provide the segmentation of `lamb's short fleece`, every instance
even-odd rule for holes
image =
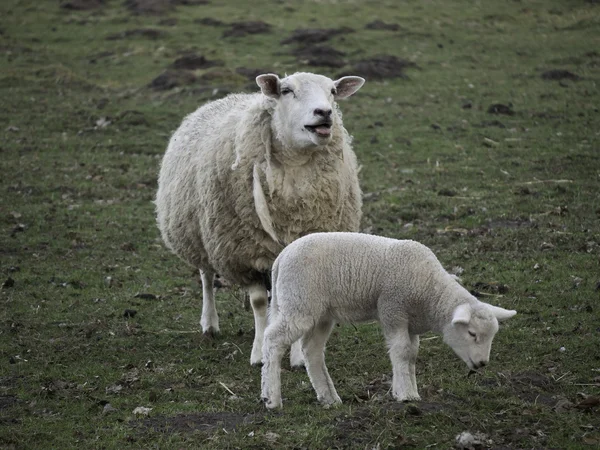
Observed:
[[[268,408],[281,407],[280,371],[282,354],[289,345],[300,339],[306,367],[319,401],[326,405],[341,403],[324,363],[324,348],[334,323],[378,320],[382,326],[393,367],[392,395],[398,400],[419,400],[414,367],[419,345],[419,335],[430,330],[443,334],[444,340],[472,370],[488,364],[492,340],[499,327],[497,322],[512,317],[516,312],[479,301],[445,271],[431,250],[416,241],[392,239],[356,233],[315,233],[299,239],[285,248],[275,261],[272,273],[273,287],[269,318],[263,345],[262,397]]]

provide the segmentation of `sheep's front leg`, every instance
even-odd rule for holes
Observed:
[[[214,285],[213,287],[215,273],[211,271],[204,271],[200,270],[203,294],[202,313],[201,320],[200,322],[204,335],[212,337],[219,333],[219,320],[216,308],[214,294]]]
[[[416,362],[419,345],[419,339],[418,335],[410,335],[407,330],[397,330],[393,332],[386,332],[386,338],[389,349],[389,353],[393,368],[392,394],[397,401],[404,401],[421,400],[417,389],[416,378]]]
[[[253,310],[255,323],[255,334],[250,361],[252,365],[259,365],[262,361],[262,351],[264,335],[267,324],[267,316],[268,296],[266,288],[263,285],[257,284],[249,287],[248,291],[251,305]]]
[[[334,324],[334,321],[323,321],[302,337],[302,348],[304,355],[304,360],[309,377],[316,392],[318,400],[327,407],[332,405],[341,404],[342,402],[336,391],[325,364],[324,355],[325,346]]]

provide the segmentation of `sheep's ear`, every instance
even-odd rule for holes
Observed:
[[[470,305],[465,303],[458,306],[454,311],[453,315],[452,324],[463,324],[468,325],[471,317],[471,309]]]
[[[503,321],[508,319],[512,317],[517,314],[517,311],[513,310],[509,310],[499,307],[487,304],[487,307],[497,319],[499,321]]]
[[[267,96],[273,98],[278,98],[280,95],[280,81],[278,76],[274,74],[263,74],[256,77],[256,82],[261,89],[262,93]]]
[[[346,76],[334,81],[334,83],[337,92],[335,96],[337,99],[341,99],[346,98],[352,95],[356,92],[362,87],[366,80],[357,76]]]

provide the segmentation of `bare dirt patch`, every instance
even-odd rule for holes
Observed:
[[[177,59],[173,62],[172,67],[177,70],[191,70],[204,69],[216,66],[223,65],[222,61],[214,60],[210,60],[206,59],[203,55],[192,54],[188,54],[181,57]]]
[[[392,55],[380,55],[371,58],[360,60],[352,64],[351,70],[340,74],[340,76],[349,75],[356,75],[371,79],[377,80],[393,78],[406,78],[405,69],[417,67],[415,63]]]
[[[563,398],[553,391],[554,382],[548,377],[536,372],[524,372],[511,375],[508,380],[516,396],[529,403],[545,405],[552,408],[556,406]]]
[[[401,28],[398,24],[394,23],[386,23],[380,20],[375,20],[375,21],[368,23],[365,27],[366,29],[377,30],[382,30],[397,31]]]
[[[160,30],[149,28],[141,28],[139,29],[133,29],[111,34],[106,36],[106,40],[116,40],[125,39],[131,37],[141,37],[150,39],[155,40],[166,35],[166,33]]]
[[[488,113],[493,114],[507,115],[511,116],[515,114],[515,112],[512,108],[512,105],[497,104],[494,104],[490,105],[487,111]]]
[[[227,412],[217,412],[214,413],[180,414],[172,417],[164,416],[153,417],[131,422],[131,426],[140,431],[146,431],[150,430],[161,433],[184,432],[190,433],[195,431],[208,432],[218,429],[223,429],[230,431],[241,425],[251,424],[256,422],[256,416],[253,414],[247,414]]]
[[[209,26],[215,26],[215,27],[227,25],[225,23],[217,19],[216,19],[208,17],[204,18],[196,19],[192,22],[199,24]]]
[[[64,9],[70,10],[79,11],[91,10],[99,8],[107,2],[104,0],[72,0],[65,2],[61,3],[60,7]]]
[[[273,69],[255,68],[239,67],[235,69],[236,73],[245,77],[250,81],[254,81],[258,75],[269,73],[273,73]]]
[[[0,411],[8,408],[17,404],[19,400],[16,396],[10,395],[4,395],[0,396]]]
[[[209,0],[125,0],[123,3],[131,13],[138,15],[160,15],[168,12],[180,5],[197,5],[208,4]]]
[[[353,28],[345,27],[339,27],[341,28],[317,29],[295,29],[291,36],[281,41],[282,45],[295,43],[305,45],[311,45],[321,43],[329,40],[335,36],[354,32]]]
[[[262,21],[250,21],[246,22],[234,22],[229,25],[230,29],[223,32],[223,37],[243,37],[247,35],[256,34],[269,33],[271,30],[271,25]]]
[[[297,49],[292,53],[298,58],[300,62],[309,66],[341,68],[346,64],[343,59],[345,53],[326,45],[312,45]]]
[[[196,77],[192,72],[183,70],[167,70],[151,81],[149,87],[158,91],[163,91],[172,89],[179,86],[192,84],[196,81]]]
[[[541,74],[541,78],[545,80],[556,80],[558,81],[568,79],[566,80],[577,81],[581,80],[581,77],[567,70],[561,69],[554,69],[546,71]]]

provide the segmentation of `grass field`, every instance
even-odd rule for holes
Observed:
[[[0,447],[17,449],[112,448],[453,448],[457,434],[467,430],[480,438],[473,448],[595,448],[600,440],[600,3],[592,0],[560,0],[252,1],[101,0],[37,1],[2,0],[0,10]],[[497,333],[488,368],[468,378],[466,367],[436,335],[425,335],[416,369],[422,402],[400,405],[390,397],[391,368],[377,324],[336,327],[328,345],[327,364],[344,404],[336,409],[320,408],[305,372],[283,370],[284,409],[268,413],[260,401],[260,370],[248,364],[253,336],[252,312],[245,311],[242,292],[226,288],[217,293],[222,335],[211,341],[199,332],[201,290],[197,275],[163,247],[155,223],[153,204],[159,163],[170,135],[185,116],[203,103],[237,91],[257,91],[253,77],[262,72],[289,73],[305,70],[336,77],[348,73],[368,78],[361,91],[340,105],[360,163],[364,203],[363,231],[403,239],[416,239],[432,248],[447,269],[460,273],[465,285],[484,300],[520,312]],[[147,415],[133,413],[137,407],[151,408]]]

